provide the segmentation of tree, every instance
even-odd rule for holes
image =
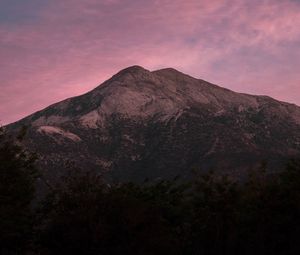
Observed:
[[[175,218],[171,212],[171,202],[179,200],[177,195],[180,191],[173,189],[168,183],[160,183],[156,185],[142,186],[133,183],[109,185],[103,183],[100,176],[87,170],[73,169],[62,178],[62,182],[55,187],[45,199],[40,211],[41,224],[39,238],[39,244],[42,254],[87,254],[91,255],[98,254],[179,254],[178,249],[179,238],[176,240],[170,219]],[[163,204],[162,197],[165,201]]]
[[[35,190],[35,180],[37,176],[37,172],[35,165],[36,156],[22,147],[21,142],[23,140],[26,130],[23,128],[15,139],[8,135],[4,128],[0,126],[0,254],[13,254],[24,248],[28,244],[30,237],[32,222],[31,203],[34,198]]]

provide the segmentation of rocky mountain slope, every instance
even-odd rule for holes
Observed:
[[[170,178],[180,175],[184,178],[191,176],[192,169],[202,171],[212,168],[239,176],[244,174],[246,170],[263,160],[267,160],[271,166],[278,166],[286,159],[300,154],[300,107],[275,100],[265,96],[256,96],[238,93],[217,86],[202,80],[196,79],[172,69],[164,69],[151,72],[137,65],[123,70],[87,94],[62,101],[8,126],[8,130],[16,130],[23,125],[29,126],[26,145],[40,154],[40,164],[46,175],[53,178],[63,170],[67,162],[72,162],[77,166],[101,171],[108,179],[113,181]]]

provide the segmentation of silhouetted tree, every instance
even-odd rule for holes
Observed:
[[[172,190],[169,184],[161,183],[154,186],[142,186],[130,183],[110,186],[103,184],[100,177],[93,173],[78,170],[65,177],[63,182],[51,192],[45,200],[40,212],[41,223],[39,244],[44,254],[133,254],[179,254],[179,241],[172,225],[177,213],[171,213],[172,204],[179,191]]]
[[[0,254],[13,254],[24,249],[24,247],[28,245],[32,229],[32,217],[31,203],[34,198],[35,188],[35,180],[37,176],[37,172],[34,163],[36,159],[34,154],[30,153],[21,146],[21,141],[25,134],[25,129],[22,129],[16,139],[14,139],[6,133],[4,128],[0,128]]]

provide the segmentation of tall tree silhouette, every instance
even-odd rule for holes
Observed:
[[[19,250],[22,250],[29,240],[31,229],[32,218],[31,209],[31,203],[34,197],[35,189],[35,180],[37,176],[37,171],[34,165],[36,157],[21,146],[21,142],[25,134],[25,129],[22,129],[18,136],[14,139],[6,133],[4,128],[0,126],[0,254],[10,254]]]

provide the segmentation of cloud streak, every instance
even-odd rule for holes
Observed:
[[[87,1],[71,0],[44,0],[34,12],[32,7],[38,0],[27,0],[27,6],[16,0],[10,2],[6,0],[0,3],[0,10],[5,5],[6,10],[15,16],[23,10],[26,15],[21,15],[19,19],[0,19],[0,75],[1,79],[0,102],[0,121],[7,124],[59,100],[86,92],[96,86],[122,68],[136,63],[152,70],[165,67],[173,67],[190,74],[238,91],[257,94],[266,94],[279,99],[300,104],[300,74],[298,70],[300,63],[300,2],[293,0],[282,1],[276,0],[199,0],[159,0],[149,1],[125,0]]]

